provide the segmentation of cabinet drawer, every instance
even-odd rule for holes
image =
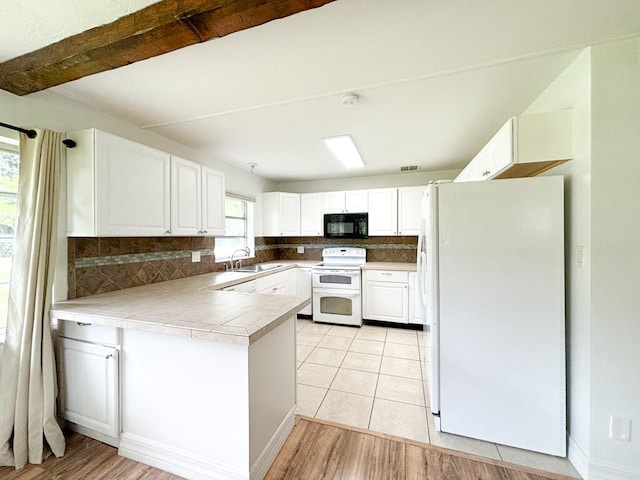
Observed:
[[[259,293],[267,289],[270,289],[280,283],[284,282],[288,282],[288,271],[283,271],[267,275],[256,279],[256,288]]]
[[[370,270],[366,270],[365,274],[367,281],[392,282],[393,283],[408,283],[408,276],[409,272],[405,271],[392,271]]]
[[[288,285],[286,281],[275,284],[271,285],[258,291],[257,293],[264,294],[270,294],[285,295],[287,292]]]
[[[97,325],[93,325],[89,323],[60,320],[58,324],[58,336],[93,343],[105,345],[120,345],[119,333],[119,329],[116,327]]]

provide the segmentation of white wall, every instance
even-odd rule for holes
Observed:
[[[420,171],[385,175],[361,177],[348,177],[335,179],[297,182],[288,182],[275,185],[274,191],[279,191],[297,193],[303,193],[348,190],[407,186],[415,186],[426,185],[431,181],[445,179],[454,179],[461,170],[443,170],[441,171]]]
[[[568,107],[574,107],[574,159],[548,173],[566,175],[567,257],[567,301],[570,459],[586,479],[640,479],[640,347],[639,293],[640,277],[640,258],[635,249],[640,243],[638,180],[640,175],[640,37],[595,46],[585,50],[567,70],[557,78],[524,113],[529,113]],[[612,414],[631,420],[632,429],[629,443],[609,438],[609,421]],[[585,246],[585,267],[579,268],[576,261],[577,246]]]
[[[597,470],[607,469],[611,464],[625,467],[624,472],[633,474],[633,478],[640,478],[640,258],[637,249],[640,244],[640,197],[638,193],[640,177],[640,36],[629,40],[592,47],[592,226],[591,377],[591,458]],[[631,441],[627,443],[608,438],[610,413],[632,420]]]
[[[590,397],[590,339],[591,263],[589,259],[591,248],[591,72],[591,50],[587,49],[522,113],[527,114],[569,108],[573,108],[574,155],[571,161],[549,171],[548,175],[565,175],[566,308],[568,429],[571,440],[569,455],[574,463],[581,463],[574,458],[577,447],[579,458],[583,459],[589,451]],[[578,245],[584,247],[586,259],[584,268],[579,268],[575,260]]]

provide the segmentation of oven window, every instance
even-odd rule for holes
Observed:
[[[348,316],[352,316],[352,299],[341,297],[333,297],[328,296],[320,298],[320,312],[324,314],[343,315]]]
[[[343,275],[328,274],[326,275],[320,275],[319,282],[323,284],[344,284],[348,285],[352,284],[352,277]]]

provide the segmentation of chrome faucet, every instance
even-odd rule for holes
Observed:
[[[231,255],[229,263],[230,267],[230,271],[234,271],[234,266],[233,260],[236,253],[241,252],[246,254],[246,256],[250,256],[250,250],[247,246],[246,248],[238,249],[234,251]],[[238,260],[238,264],[235,268],[239,268],[237,267],[241,265],[241,260]]]

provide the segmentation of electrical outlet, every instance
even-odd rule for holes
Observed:
[[[298,246],[297,249],[297,253],[300,254],[304,253],[304,247],[302,246]]]
[[[200,262],[201,260],[201,252],[199,251],[193,251],[192,254],[192,262]]]
[[[610,421],[609,438],[619,440],[621,441],[630,442],[631,424],[631,418],[620,417],[615,415],[610,415]]]

